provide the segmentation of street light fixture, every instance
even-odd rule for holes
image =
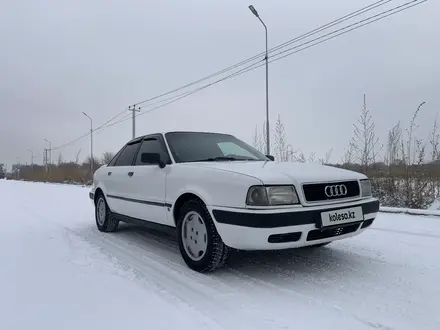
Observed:
[[[85,116],[89,118],[90,122],[90,128],[91,144],[91,148],[90,171],[92,180],[93,178],[94,168],[93,147],[93,122],[91,117],[84,112],[82,112]]]
[[[269,98],[268,77],[268,32],[267,27],[263,20],[262,20],[257,11],[254,7],[253,5],[249,5],[248,9],[249,8],[253,15],[257,17],[264,27],[265,31],[265,37],[266,43],[265,48],[266,46],[265,55],[266,77],[266,154],[269,155],[270,153],[270,140],[269,119]]]

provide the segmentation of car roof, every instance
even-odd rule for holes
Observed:
[[[222,132],[204,131],[197,131],[179,130],[172,130],[174,131],[156,132],[137,137],[126,143],[128,144],[132,144],[144,139],[153,135],[163,135],[163,136],[168,133],[193,133],[212,134],[219,134],[230,135],[232,134]]]

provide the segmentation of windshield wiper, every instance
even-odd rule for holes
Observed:
[[[205,159],[195,160],[190,162],[206,162],[223,161],[242,161],[253,160],[255,159],[247,158],[240,158],[221,156],[217,156],[219,157],[213,157]]]

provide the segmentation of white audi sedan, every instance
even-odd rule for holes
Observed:
[[[117,229],[119,222],[148,225],[153,224],[175,231],[183,260],[193,270],[201,272],[212,271],[224,265],[232,250],[274,250],[309,246],[320,247],[332,241],[351,237],[359,234],[372,224],[379,210],[379,201],[372,197],[370,181],[363,174],[324,165],[273,161],[273,157],[262,153],[232,135],[206,132],[168,132],[142,136],[129,141],[108,164],[101,167],[95,172],[90,196],[95,206],[96,225],[101,232],[111,232]]]

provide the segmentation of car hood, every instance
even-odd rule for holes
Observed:
[[[265,162],[261,161],[247,161],[243,162],[235,161],[229,162],[215,162],[191,163],[193,165],[237,173],[250,176],[257,178],[265,184],[299,184],[309,182],[315,182],[336,181],[364,179],[365,175],[352,171],[324,165],[309,163],[278,162],[270,161]]]

